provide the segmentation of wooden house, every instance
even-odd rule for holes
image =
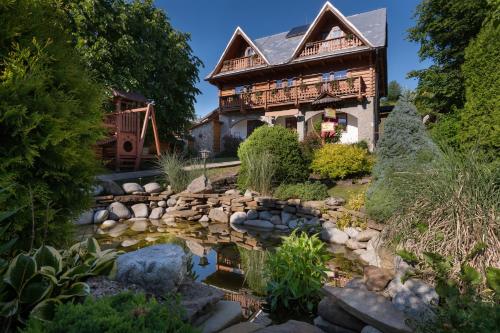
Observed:
[[[296,27],[284,32],[252,40],[239,26],[234,32],[213,71],[205,78],[219,89],[219,105],[216,116],[211,114],[210,121],[204,121],[203,126],[215,126],[209,141],[215,152],[220,151],[222,136],[229,135],[245,138],[257,127],[263,124],[280,125],[297,131],[301,140],[312,130],[315,123],[331,119],[343,128],[341,143],[352,143],[365,140],[372,150],[378,137],[379,114],[379,99],[387,94],[387,33],[386,10],[382,9],[346,16],[330,3],[326,2],[311,24]]]

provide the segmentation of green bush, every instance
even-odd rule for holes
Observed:
[[[305,160],[306,160],[307,164],[309,164],[313,161],[314,154],[317,150],[321,148],[322,144],[322,140],[320,136],[316,132],[312,132],[307,134],[303,141],[301,142],[300,143],[301,150]]]
[[[309,173],[306,162],[302,154],[299,143],[297,133],[294,132],[281,126],[261,126],[254,131],[240,146],[238,150],[238,156],[242,162],[238,179],[238,183],[241,187],[245,187],[251,179],[248,172],[251,163],[256,161],[245,161],[243,156],[258,156],[264,152],[271,154],[276,162],[275,168],[274,181],[278,183],[285,182],[296,182],[305,180]]]
[[[284,238],[283,243],[278,247],[274,253],[271,253],[267,261],[267,274],[269,279],[268,290],[268,299],[270,304],[271,310],[277,312],[284,311],[288,314],[293,313],[299,314],[314,313],[318,302],[321,298],[321,294],[320,290],[327,279],[326,270],[327,270],[326,263],[331,257],[325,247],[325,245],[316,235],[308,236],[305,232],[298,235],[295,230],[290,236]]]
[[[4,265],[1,270],[0,293],[0,323],[6,331],[15,331],[16,327],[23,324],[28,316],[41,320],[50,320],[53,308],[59,304],[73,301],[88,295],[90,291],[88,285],[83,282],[89,276],[109,274],[113,268],[117,254],[113,249],[102,251],[95,239],[91,238],[86,241],[74,245],[67,250],[59,251],[49,246],[42,246],[31,254],[21,253]]]
[[[97,333],[101,332],[114,333],[144,333],[169,332],[186,333],[198,331],[182,321],[183,311],[179,304],[171,301],[161,304],[153,298],[147,299],[144,294],[123,293],[113,296],[103,297],[96,300],[89,298],[82,304],[65,304],[56,308],[54,319],[50,322],[41,322],[34,319],[30,320],[25,333]]]
[[[373,169],[374,180],[366,194],[366,208],[369,215],[376,220],[383,221],[387,219],[402,207],[402,202],[405,198],[399,194],[402,189],[398,186],[398,178],[402,172],[411,172],[419,165],[425,165],[440,155],[440,151],[428,135],[425,128],[412,103],[410,93],[405,93],[400,99],[384,124],[384,132],[377,145],[376,152],[376,163]]]
[[[32,223],[31,206],[34,206],[35,232],[38,243],[67,244],[71,237],[72,220],[91,204],[90,190],[93,183],[97,165],[92,147],[101,136],[103,90],[84,69],[79,57],[71,45],[72,39],[68,33],[69,19],[59,2],[39,0],[3,1],[0,5],[0,19],[2,23],[0,41],[0,187],[5,188],[10,195],[2,210],[14,207],[22,208],[15,216],[5,240],[20,234],[19,246],[29,248]]]
[[[260,152],[254,151],[246,151],[241,153],[240,160],[246,167],[245,171],[246,177],[246,181],[243,185],[239,182],[240,187],[243,189],[252,189],[263,195],[270,195],[272,190],[273,180],[276,172],[277,162],[275,156],[267,151]]]
[[[328,197],[328,190],[327,186],[319,182],[310,182],[308,181],[304,183],[290,184],[282,184],[275,189],[273,196],[281,200],[286,200],[292,198],[297,198],[305,201],[314,200],[322,200]]]
[[[188,170],[185,168],[200,163],[198,160],[187,160],[180,154],[174,151],[175,152],[163,154],[159,159],[158,164],[172,190],[177,193],[184,191],[191,182],[196,178],[203,174],[203,170],[200,168]]]
[[[311,165],[312,171],[322,176],[334,179],[341,179],[352,176],[357,176],[371,172],[372,160],[367,150],[354,145],[336,144],[326,144],[314,154],[314,158]]]

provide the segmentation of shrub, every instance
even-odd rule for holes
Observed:
[[[305,201],[314,200],[322,200],[328,197],[328,190],[327,186],[319,182],[310,182],[308,181],[304,183],[290,184],[282,184],[276,188],[273,194],[273,196],[281,200],[286,200],[292,198],[298,198]]]
[[[266,267],[269,280],[268,288],[268,297],[270,305],[272,311],[286,311],[287,314],[294,313],[314,313],[317,304],[321,298],[320,290],[327,278],[326,271],[327,270],[326,263],[331,257],[325,247],[325,245],[316,235],[308,236],[305,232],[298,235],[295,230],[290,236],[284,238],[283,243],[276,250],[276,252],[270,254]]]
[[[179,332],[179,333],[198,332],[194,328],[182,321],[183,310],[178,303],[171,301],[161,304],[153,298],[147,299],[144,294],[135,294],[127,292],[112,296],[103,297],[96,300],[89,298],[82,304],[65,304],[56,308],[53,322],[42,322],[31,319],[24,333],[95,333],[99,332],[118,333]]]
[[[456,277],[464,263],[483,271],[489,266],[497,266],[500,261],[497,211],[500,207],[500,193],[497,181],[500,175],[498,170],[484,163],[472,152],[461,154],[446,149],[441,158],[411,171],[399,174],[395,182],[395,190],[401,198],[402,209],[388,220],[387,239],[397,248],[402,248],[421,256],[425,252],[432,252],[451,258],[451,273]],[[472,249],[481,248],[478,253],[471,255]]]
[[[440,151],[428,135],[425,128],[412,103],[410,94],[405,92],[385,122],[383,134],[377,145],[376,151],[376,163],[373,169],[374,180],[367,192],[366,201],[366,209],[371,218],[381,221],[386,220],[402,207],[404,198],[400,194],[401,189],[397,186],[398,176],[401,172],[409,172],[418,165],[425,165],[440,155]]]
[[[90,206],[90,191],[97,168],[97,164],[92,147],[101,136],[103,90],[86,72],[71,44],[72,39],[68,32],[69,19],[59,3],[54,1],[30,0],[2,2],[0,14],[3,29],[0,35],[0,173],[0,186],[8,190],[9,198],[3,207],[21,207],[20,211],[16,214],[4,241],[16,235],[30,235],[32,225],[31,208],[33,204],[35,215],[35,232],[38,243],[66,244],[71,238],[72,221],[82,211]],[[18,246],[29,248],[30,237],[21,237]],[[41,227],[46,228],[46,232],[41,232]],[[42,239],[44,234],[48,239]]]
[[[241,138],[230,135],[226,135],[222,138],[223,144],[223,151],[221,155],[227,156],[230,157],[236,157],[238,149],[243,140]]]
[[[239,185],[244,189],[249,188],[262,194],[269,195],[272,189],[273,178],[276,172],[277,163],[274,155],[267,151],[260,152],[254,151],[245,151],[240,154],[241,163],[246,165],[245,174],[246,174],[245,183],[242,183],[243,180],[238,179]]]
[[[1,273],[0,290],[0,302],[2,306],[0,314],[0,322],[6,331],[14,330],[26,320],[28,316],[42,320],[51,320],[51,310],[55,305],[84,297],[89,294],[89,286],[82,281],[89,276],[109,274],[113,268],[117,253],[113,250],[101,251],[99,245],[95,239],[91,238],[86,241],[74,245],[67,250],[59,251],[49,246],[43,246],[31,254],[21,253],[12,259]]]
[[[334,144],[327,144],[315,153],[311,167],[314,172],[319,174],[322,176],[332,178],[332,179],[345,178],[349,176],[356,176],[371,172],[372,160],[367,151],[354,145]]]
[[[243,156],[250,154],[257,155],[264,152],[271,154],[278,163],[275,166],[275,170],[274,181],[279,183],[284,182],[294,182],[303,181],[308,175],[308,170],[307,165],[300,149],[297,133],[294,132],[281,126],[261,126],[254,131],[240,146],[238,150],[238,156],[242,162],[238,179],[239,186],[244,186],[249,180],[249,176],[247,173],[249,166],[248,161],[243,161]]]
[[[308,133],[304,139],[300,144],[301,150],[305,160],[306,160],[307,164],[309,164],[313,161],[314,154],[322,145],[322,140],[320,136],[316,133],[314,132],[310,132],[312,133]]]
[[[188,170],[186,168],[193,165],[199,164],[197,160],[186,160],[180,153],[173,151],[175,152],[164,154],[159,158],[158,166],[163,172],[167,181],[174,192],[180,192],[186,189],[191,182],[191,181],[200,176],[204,171],[200,168],[195,168]]]
[[[350,227],[359,227],[365,230],[367,223],[366,218],[362,219],[357,216],[354,216],[347,211],[342,213],[342,214],[337,220],[337,225],[341,230]],[[348,199],[346,204],[346,208],[350,210],[359,211],[364,207],[365,201],[365,195],[364,191],[359,193],[351,194]]]

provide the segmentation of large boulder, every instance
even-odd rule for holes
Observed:
[[[234,212],[230,217],[230,223],[237,224],[243,224],[246,220],[247,218],[247,214],[244,212]]]
[[[202,333],[212,333],[219,332],[223,329],[241,321],[242,317],[242,311],[241,306],[239,302],[231,301],[220,301],[214,306],[214,310],[210,317],[204,322],[202,323],[200,328]]]
[[[115,220],[123,219],[127,219],[131,217],[131,215],[129,209],[123,204],[119,202],[114,202],[109,205],[107,209],[110,213],[108,218]]]
[[[152,182],[145,185],[144,184],[144,188],[145,192],[150,193],[159,193],[161,190],[161,185],[155,182]]]
[[[349,236],[344,232],[336,228],[323,228],[321,232],[321,239],[325,241],[331,243],[344,245],[349,239]]]
[[[436,291],[434,287],[430,285],[419,279],[412,278],[405,281],[404,286],[421,299],[424,303],[429,304],[437,304],[439,300],[439,296]]]
[[[355,331],[360,331],[365,325],[361,320],[342,309],[331,297],[324,297],[318,305],[318,314],[325,320],[333,324]]]
[[[149,209],[148,211],[148,206],[144,203],[138,203],[131,206],[131,210],[132,210],[135,217],[138,218],[144,218],[148,217]]]
[[[416,320],[428,320],[433,318],[434,314],[430,306],[427,304],[420,298],[406,288],[404,288],[395,294],[392,300],[393,305],[403,312],[408,316]]]
[[[413,331],[406,324],[407,317],[386,298],[373,292],[367,291],[361,289],[339,288],[327,286],[322,288],[329,296],[333,297],[340,306],[345,310],[362,321],[386,333],[409,333]]]
[[[212,192],[212,186],[210,180],[204,175],[201,176],[193,180],[188,186],[186,190],[187,192],[194,193],[208,193]]]
[[[124,183],[122,186],[125,193],[130,194],[134,193],[135,192],[144,192],[144,188],[140,185],[137,183]]]
[[[308,323],[294,320],[290,320],[285,323],[280,325],[276,325],[270,326],[254,332],[256,333],[324,333],[324,331],[319,328]]]
[[[116,280],[123,283],[130,284],[136,284],[153,293],[162,296],[168,293],[176,291],[178,287],[184,279],[187,273],[187,266],[188,256],[181,246],[173,244],[163,244],[143,248],[135,251],[119,255],[116,262],[117,266]]]
[[[212,208],[209,212],[209,213],[208,217],[213,221],[217,222],[226,223],[228,222],[228,215],[224,212],[222,208]]]
[[[259,212],[255,210],[250,209],[249,211],[248,209],[247,215],[247,219],[250,220],[254,220],[259,218]]]

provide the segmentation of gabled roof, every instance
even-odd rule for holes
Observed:
[[[275,66],[285,64],[292,61],[295,50],[299,49],[299,44],[305,40],[306,35],[297,35],[287,38],[288,33],[298,27],[294,27],[289,31],[259,38],[253,41],[256,50],[270,66]],[[360,49],[386,47],[386,18],[387,14],[385,8],[375,10],[344,17],[368,42],[366,47],[360,47]],[[352,49],[343,49],[333,54],[340,54],[352,52]],[[323,12],[329,5],[334,8],[328,1],[317,16],[320,17]],[[214,70],[207,76],[207,80],[215,74],[220,63],[218,63]],[[307,31],[310,31],[315,22],[307,26]],[[227,46],[221,59],[222,59],[227,51]],[[306,27],[301,27],[303,31]],[[225,74],[216,74],[221,76]],[[227,44],[230,45],[231,41]]]
[[[252,39],[248,37],[244,31],[238,26],[235,30],[224,51],[218,61],[214,69],[209,75],[208,77],[212,76],[222,65],[224,59],[230,47],[236,38],[237,36],[241,36],[255,51],[256,53],[260,55],[265,62],[269,65],[271,65],[270,64],[266,57],[261,51],[254,43]]]

